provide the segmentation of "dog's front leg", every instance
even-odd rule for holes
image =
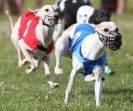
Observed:
[[[70,42],[68,38],[68,35],[64,33],[57,41],[55,45],[55,53],[56,61],[56,65],[54,70],[55,74],[59,75],[63,74],[63,71],[60,65],[62,57],[63,57],[64,53],[68,52],[70,47]]]
[[[48,85],[49,84],[51,88],[54,88],[59,86],[58,83],[54,83],[52,80],[49,67],[49,58],[50,60],[49,56],[45,56],[44,59],[44,64],[45,74],[48,81]]]
[[[102,82],[103,74],[102,76],[103,72],[103,68],[101,67],[97,67],[94,71],[96,77],[95,86],[95,95],[96,105],[97,107],[101,105],[101,101],[102,91],[103,86]]]
[[[61,61],[63,54],[63,50],[61,49],[57,49],[56,47],[55,51],[56,65],[54,69],[55,74],[58,75],[62,75],[63,73],[63,71],[61,67],[60,66]]]
[[[76,74],[77,71],[74,69],[73,68],[70,75],[69,82],[67,88],[65,92],[65,96],[64,103],[67,104],[68,102],[68,100],[72,87]]]
[[[53,37],[54,42],[56,43],[56,42],[60,36],[64,29],[61,27],[64,27],[63,22],[62,20],[61,23],[56,25],[54,30]]]

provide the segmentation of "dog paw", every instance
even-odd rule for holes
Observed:
[[[35,71],[35,67],[33,68],[28,68],[24,71],[28,74],[30,74],[34,69]]]
[[[59,86],[59,84],[57,83],[51,82],[53,83],[49,83],[50,87],[53,88],[58,88]]]
[[[30,67],[29,67],[24,71],[28,74],[29,74],[36,69],[36,66],[31,64]]]
[[[64,102],[64,104],[67,105],[68,101],[65,97]]]
[[[84,80],[87,81],[91,81],[96,80],[95,76],[91,74],[92,75],[89,75],[85,76]]]
[[[19,68],[28,63],[27,59],[25,59],[23,60],[18,62],[18,66]]]
[[[55,68],[54,71],[56,75],[62,75],[63,74],[63,70],[60,68]]]
[[[30,69],[27,69],[24,71],[28,74],[29,74],[34,70]]]

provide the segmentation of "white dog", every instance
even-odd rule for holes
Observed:
[[[69,43],[69,39],[71,39],[72,40],[71,45],[69,44],[65,44],[68,45],[68,46],[64,52],[69,50],[69,47],[72,54],[72,68],[69,81],[67,88],[65,92],[65,101],[64,99],[65,104],[67,104],[70,92],[71,92],[72,87],[76,74],[79,72],[86,76],[86,75],[90,76],[93,72],[94,75],[93,80],[95,80],[95,92],[96,106],[100,106],[101,102],[102,84],[102,82],[104,67],[106,59],[106,53],[105,51],[106,47],[111,48],[109,49],[115,50],[119,49],[122,43],[121,39],[122,39],[117,27],[115,23],[113,22],[103,22],[93,27],[89,24],[85,23],[81,24],[75,24],[71,26],[66,30],[65,31],[61,37],[61,38],[65,38],[63,42],[67,42]],[[61,54],[59,51],[57,57],[59,59]]]
[[[58,23],[59,17],[58,9],[56,5],[46,5],[41,8],[34,11],[33,11],[30,9],[26,12],[23,13],[16,23],[14,27],[13,25],[13,21],[7,10],[7,14],[10,20],[12,32],[11,37],[11,39],[13,43],[14,44],[18,54],[18,66],[20,67],[26,63],[27,62],[31,63],[30,64],[30,68],[28,69],[26,69],[26,73],[30,73],[38,67],[38,57],[42,59],[39,59],[44,61],[45,74],[48,80],[48,84],[52,87],[56,87],[58,84],[53,82],[51,79],[49,65],[49,55],[53,49],[54,47],[53,41],[52,38],[53,34],[54,26]],[[22,58],[22,53],[24,56],[24,58]],[[39,53],[42,52],[41,54]]]
[[[77,12],[77,16],[76,19],[77,23],[85,23],[98,24],[104,21],[109,21],[110,19],[110,13],[105,12],[107,11],[95,9],[93,7],[86,5],[84,5],[80,7]],[[70,54],[66,54],[64,53],[69,53],[68,48],[69,50],[71,40],[69,38],[69,40],[64,37],[60,37],[62,38],[59,37],[59,34],[55,34],[53,35],[56,35],[57,40],[57,42],[55,46],[55,50],[56,62],[55,71],[54,69],[55,74],[59,75],[64,73],[63,72],[63,71],[60,65],[61,59],[61,57],[65,55],[69,55]],[[58,29],[60,29],[59,27]],[[60,58],[59,56],[60,54]],[[57,36],[58,35],[58,37]]]

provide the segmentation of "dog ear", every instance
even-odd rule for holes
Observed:
[[[37,14],[40,10],[41,9],[32,10],[30,6],[29,9],[29,11],[33,12],[36,16],[36,12]]]
[[[98,24],[105,21],[110,21],[111,13],[109,11],[101,9],[95,9],[93,14],[92,15],[89,20],[89,23],[96,24]]]
[[[110,20],[111,17],[111,11],[107,9],[100,9]]]

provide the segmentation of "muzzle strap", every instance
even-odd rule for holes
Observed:
[[[42,20],[42,24],[48,27],[49,27],[51,26],[47,24],[41,19]]]
[[[100,41],[106,46],[107,46],[106,43],[106,38],[108,37],[96,31],[99,36]]]
[[[109,32],[107,36],[104,35],[96,31],[99,36],[100,41],[107,47],[113,50],[115,50],[119,49],[122,43],[122,39],[121,41],[122,38],[120,33],[116,34],[111,31],[112,32]]]

